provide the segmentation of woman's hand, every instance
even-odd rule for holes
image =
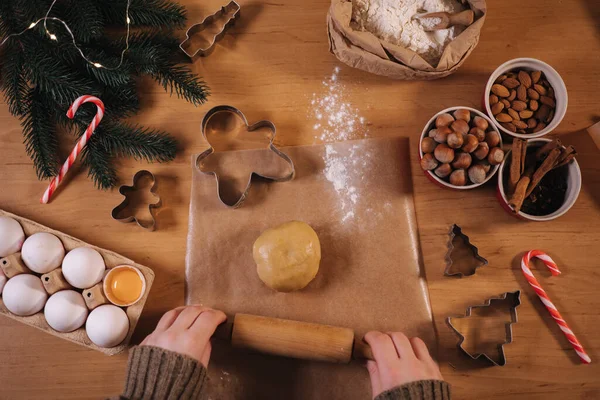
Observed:
[[[402,333],[396,332],[386,334],[379,332],[368,332],[364,338],[371,348],[375,361],[368,360],[367,367],[371,379],[373,398],[386,391],[398,386],[411,382],[422,380],[443,380],[441,373],[437,364],[432,358],[424,342],[418,338],[409,338]]]
[[[145,338],[141,345],[145,345],[158,347],[189,356],[199,361],[206,367],[208,367],[211,351],[211,346],[210,339],[219,325],[227,320],[223,312],[200,306],[187,306],[185,307],[180,307],[165,313],[159,322],[154,332]]]

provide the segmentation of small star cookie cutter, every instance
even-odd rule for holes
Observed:
[[[490,307],[494,307],[494,304],[501,301],[509,300],[511,303],[510,309],[511,321],[505,324],[506,334],[506,339],[503,344],[498,344],[498,350],[500,358],[497,362],[488,355],[484,353],[469,353],[462,345],[465,340],[465,336],[452,324],[453,317],[447,317],[446,321],[449,326],[460,338],[457,347],[472,359],[475,360],[482,358],[488,361],[495,366],[504,366],[506,363],[506,359],[504,351],[504,345],[512,343],[513,339],[512,325],[518,321],[516,308],[521,304],[520,295],[520,290],[513,292],[507,292],[497,297],[488,299],[481,305],[477,305],[468,307],[464,316],[453,318],[465,318],[470,317],[474,308]]]
[[[488,264],[488,260],[480,256],[478,252],[478,248],[471,243],[469,237],[463,233],[461,228],[457,225],[453,223],[449,233],[448,250],[445,257],[446,263],[446,268],[444,272],[444,276],[457,276],[462,278],[464,276],[470,276],[474,274],[478,268],[482,267]],[[474,258],[481,264],[474,267],[471,272],[465,273],[461,271],[454,272],[450,272],[453,263],[452,254],[455,248],[454,245],[454,239],[458,237],[462,238],[466,246],[470,248]]]
[[[262,120],[250,125],[245,116],[240,110],[232,106],[222,105],[213,108],[207,112],[202,121],[201,126],[202,137],[209,143],[210,148],[197,156],[195,164],[199,171],[205,174],[215,176],[217,194],[220,202],[229,208],[235,209],[241,206],[248,196],[254,178],[259,177],[274,182],[283,182],[292,180],[295,176],[295,167],[291,158],[280,150],[274,145],[274,141],[276,134],[276,128],[273,122],[266,120]],[[219,113],[227,113],[234,114],[242,120],[246,127],[246,132],[251,132],[261,128],[268,128],[272,133],[269,140],[268,150],[274,153],[289,165],[290,171],[288,174],[281,176],[271,176],[262,174],[256,171],[251,171],[246,187],[238,199],[234,203],[229,203],[222,197],[220,189],[220,181],[217,172],[213,171],[203,171],[200,167],[201,162],[216,151],[208,139],[206,133],[206,129],[212,117]]]
[[[156,192],[157,182],[154,174],[146,170],[139,170],[134,176],[132,182],[132,186],[123,185],[119,187],[119,192],[124,196],[124,200],[112,210],[111,215],[114,220],[124,223],[135,221],[138,226],[149,231],[154,231],[156,226],[155,219],[152,210],[161,206],[162,200]],[[130,193],[138,190],[138,182],[142,179],[147,177],[153,182],[149,192],[158,200],[154,203],[150,203],[148,207],[151,218],[149,222],[139,220],[133,215],[129,215],[121,216],[121,213],[130,205]]]
[[[208,56],[214,49],[216,42],[220,40],[239,17],[241,7],[237,2],[232,0],[215,13],[208,16],[199,23],[192,25],[186,32],[186,38],[180,43],[179,47],[186,55],[192,59],[196,56]],[[214,35],[205,47],[200,47],[191,53],[184,48],[184,44],[190,40],[192,36],[203,31],[217,20],[226,15],[232,15],[224,24],[222,29]]]

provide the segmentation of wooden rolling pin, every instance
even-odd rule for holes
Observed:
[[[220,326],[215,333],[215,337],[231,341],[232,347],[243,348],[273,355],[293,358],[340,363],[348,363],[353,359],[373,359],[370,347],[361,340],[356,340],[352,329],[296,321],[242,314],[236,314],[232,322],[228,321]]]

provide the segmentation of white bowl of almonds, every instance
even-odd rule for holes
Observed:
[[[425,126],[420,138],[419,149],[420,163],[427,176],[435,183],[441,186],[460,190],[471,189],[482,185],[489,180],[497,171],[504,158],[501,135],[490,119],[483,113],[475,109],[467,107],[452,107],[441,111],[432,117]]]
[[[565,84],[558,72],[549,65],[539,60],[531,58],[519,58],[508,61],[497,68],[490,77],[486,86],[484,100],[486,112],[500,131],[514,137],[529,139],[541,137],[551,132],[560,124],[567,110],[568,96]]]

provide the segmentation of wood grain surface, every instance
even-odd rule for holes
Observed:
[[[136,171],[146,167],[156,174],[163,205],[157,212],[157,232],[147,232],[132,224],[125,225],[111,220],[109,211],[121,201],[118,191],[97,192],[84,171],[72,170],[49,206],[38,202],[48,182],[38,182],[24,147],[19,122],[9,114],[6,104],[0,105],[0,207],[104,248],[110,249],[154,269],[157,277],[133,341],[143,338],[167,309],[184,304],[184,264],[191,171],[190,156],[205,149],[198,126],[204,114],[212,105],[229,104],[241,108],[250,121],[272,119],[278,127],[277,145],[300,145],[320,142],[310,99],[328,92],[323,83],[339,65],[340,97],[366,119],[367,137],[405,136],[410,138],[413,183],[421,246],[439,338],[439,357],[444,377],[452,383],[455,398],[525,398],[529,399],[600,398],[600,297],[598,293],[600,242],[600,152],[584,129],[600,118],[600,3],[593,0],[547,1],[489,0],[489,13],[477,48],[458,72],[448,78],[430,82],[393,81],[351,69],[329,55],[325,23],[328,0],[284,0],[267,2],[241,1],[242,17],[209,58],[197,60],[192,68],[208,82],[213,93],[207,105],[197,108],[167,94],[153,80],[140,81],[142,111],[134,120],[156,128],[167,130],[179,139],[182,147],[174,163],[151,165],[130,161],[119,161],[119,178],[127,185]],[[535,57],[550,63],[562,75],[569,92],[569,110],[556,132],[566,144],[577,146],[583,177],[582,193],[573,209],[558,220],[546,223],[525,223],[508,216],[496,201],[494,182],[472,191],[455,192],[438,188],[424,177],[417,162],[417,140],[425,122],[436,112],[449,106],[462,105],[481,108],[482,91],[489,75],[500,63],[515,57]],[[0,398],[99,398],[120,392],[125,376],[126,354],[108,357],[41,332],[7,318],[0,318]],[[457,352],[455,335],[445,324],[446,317],[461,315],[468,305],[479,304],[486,298],[518,289],[523,291],[513,343],[506,346],[507,366],[487,368]],[[545,250],[556,260],[564,274],[555,278],[539,266],[533,271],[591,356],[592,365],[580,365],[574,352],[520,273],[519,260],[524,251],[534,248]],[[460,225],[490,262],[472,277],[454,280],[443,275],[448,230],[452,222]],[[223,2],[216,0],[186,0],[190,24],[213,12]],[[62,137],[61,158],[65,158],[75,142],[73,137]]]

